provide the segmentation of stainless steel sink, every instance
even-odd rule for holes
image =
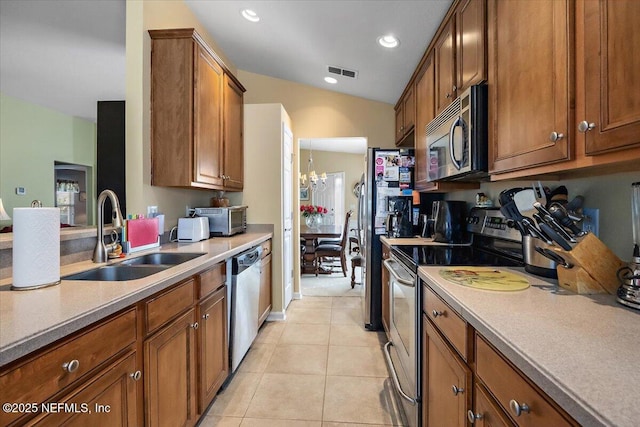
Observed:
[[[174,266],[191,260],[206,254],[204,253],[190,253],[168,252],[156,252],[125,260],[120,264],[129,266],[140,265],[161,265]]]
[[[138,265],[134,266],[122,265],[112,265],[110,266],[105,266],[83,272],[62,277],[62,280],[104,281],[123,281],[140,279],[162,271],[170,267],[169,266],[163,265]]]

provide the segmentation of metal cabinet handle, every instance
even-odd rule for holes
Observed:
[[[530,407],[525,403],[520,404],[515,400],[511,399],[509,404],[511,409],[517,418],[518,417],[524,412],[525,413],[530,413]]]
[[[210,314],[208,313],[203,315],[202,314],[202,319],[207,320],[210,316]]]
[[[198,322],[196,322],[192,324],[191,323],[190,327],[196,330],[200,327],[199,326]]]
[[[468,410],[467,412],[467,416],[469,423],[474,424],[476,420],[482,419],[483,418],[482,414],[478,413],[474,413],[472,410]]]
[[[130,374],[129,376],[135,381],[139,381],[141,378],[142,374],[140,370],[138,370],[135,372]]]
[[[457,395],[464,392],[464,388],[460,388],[453,384],[452,389],[454,396],[458,396]]]
[[[76,371],[78,369],[80,364],[78,360],[74,359],[69,362],[63,363],[62,368],[67,372],[72,373]]]
[[[457,86],[455,85],[452,86],[452,90],[453,92],[457,91]]]
[[[439,316],[443,316],[444,314],[444,312],[443,311],[439,311],[434,309],[432,312],[432,316],[435,318],[437,318]]]
[[[447,99],[451,98],[452,94],[451,96],[451,93],[447,93],[446,96],[446,98],[449,98]]]
[[[551,142],[556,142],[559,140],[564,138],[564,134],[562,133],[558,133],[554,131],[553,133],[552,131],[549,137],[549,138]]]
[[[584,133],[585,133],[592,130],[596,127],[595,123],[590,123],[586,121],[582,121],[578,124],[578,128],[579,132]]]

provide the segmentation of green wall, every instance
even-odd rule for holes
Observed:
[[[13,207],[29,207],[32,200],[39,199],[47,207],[54,207],[54,161],[91,166],[91,190],[87,195],[90,201],[94,199],[96,148],[96,127],[95,123],[32,104],[0,93],[0,194],[6,211],[11,217]],[[15,187],[25,187],[26,195],[18,196],[15,191]],[[88,223],[93,224],[93,208],[89,209]]]

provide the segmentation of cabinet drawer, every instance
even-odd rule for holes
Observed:
[[[24,363],[0,374],[0,387],[3,402],[26,403],[42,403],[64,388],[105,362],[136,341],[136,309],[131,309],[119,315],[75,336],[65,339],[53,348],[44,352],[35,354],[32,358]],[[0,412],[0,425],[7,425],[21,415],[17,413],[6,413]]]
[[[189,280],[149,300],[145,304],[145,317],[146,331],[147,335],[151,333],[177,315],[192,306],[195,301],[194,278]]]
[[[550,399],[532,385],[477,333],[476,335],[476,374],[483,381],[487,388],[507,414],[520,426],[569,426],[573,424],[561,414],[560,410],[555,408]],[[516,408],[511,408],[512,401],[521,407],[528,406],[528,411],[521,411],[520,416],[516,414]]]
[[[200,274],[200,289],[199,293],[198,298],[201,299],[205,297],[225,284],[226,278],[226,266],[224,262],[223,262],[204,272]]]
[[[466,362],[468,359],[468,351],[466,330],[467,326],[466,322],[438,296],[427,286],[423,286],[424,291],[423,308],[426,314],[462,357]]]
[[[271,253],[272,249],[272,240],[270,239],[265,241],[261,244],[262,248],[262,258],[264,258]]]

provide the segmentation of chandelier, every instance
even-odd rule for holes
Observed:
[[[308,163],[307,168],[307,174],[300,173],[299,180],[300,178],[300,188],[303,190],[311,189],[314,192],[320,192],[324,191],[327,187],[326,180],[327,182],[327,176],[325,172],[320,175],[317,174],[314,167],[313,158],[312,148],[310,143],[310,151]]]

